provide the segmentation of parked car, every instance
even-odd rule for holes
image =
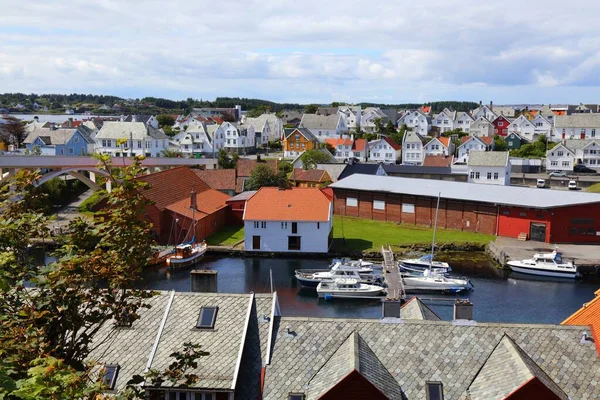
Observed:
[[[567,177],[567,175],[565,171],[552,171],[547,174],[551,177]]]
[[[537,179],[536,186],[539,188],[545,188],[546,186],[546,180],[544,179]]]
[[[570,180],[568,183],[568,189],[571,190],[578,190],[577,183],[578,182],[574,180]]]
[[[582,164],[576,164],[574,168],[574,172],[583,173],[594,173],[594,175],[597,171],[593,169],[589,168]]]

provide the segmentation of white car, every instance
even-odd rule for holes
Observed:
[[[568,189],[571,190],[576,190],[578,189],[577,185],[577,181],[573,180],[570,180],[568,184]]]

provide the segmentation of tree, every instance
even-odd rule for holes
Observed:
[[[237,119],[235,115],[231,112],[225,111],[221,116],[222,120],[226,122],[237,122]]]
[[[384,128],[384,126],[381,118],[375,118],[373,121],[376,128],[376,131],[381,134],[385,133]]]
[[[251,172],[249,179],[245,183],[244,188],[247,190],[257,190],[263,187],[272,187],[289,188],[290,184],[285,173],[283,172],[275,172],[269,165],[260,163]]]
[[[331,157],[319,150],[314,149],[312,150],[308,150],[303,153],[300,158],[302,162],[304,169],[312,169],[316,168],[318,163],[325,163],[330,161]]]
[[[493,140],[494,138],[494,151],[505,151],[509,148],[508,147],[505,141],[502,137],[498,135],[494,135]]]
[[[458,136],[458,138],[461,138],[470,135],[466,132],[462,131],[462,129],[458,128],[452,130],[441,133],[441,136],[444,137],[450,137],[454,135]]]
[[[317,111],[319,107],[318,105],[314,104],[310,104],[305,106],[304,111],[307,114],[315,114]]]
[[[223,149],[220,149],[218,153],[217,158],[219,168],[224,169],[232,169],[236,168],[239,157],[237,153],[230,154]]]
[[[157,120],[160,128],[168,127],[170,128],[175,124],[175,120],[171,115],[165,114],[161,114],[156,117]]]
[[[184,155],[183,154],[181,151],[172,149],[163,149],[160,154],[161,154],[162,157],[171,158],[180,158]]]
[[[336,108],[334,107],[339,107],[341,103],[339,102],[332,102],[330,106]]]
[[[257,107],[252,109],[247,112],[247,117],[254,118],[258,117],[263,114],[268,113],[269,113],[270,109],[270,107],[266,105],[261,105]]]
[[[522,145],[520,149],[511,150],[510,155],[514,157],[529,158],[543,158],[546,156],[547,146],[547,141],[546,136],[542,135],[534,142],[528,144]]]
[[[23,122],[14,117],[8,117],[4,119],[7,121],[0,126],[0,141],[1,141],[8,145],[13,145],[17,148],[20,148],[27,135],[25,129]]]
[[[323,147],[333,155],[335,155],[336,151],[336,148],[332,145],[331,144],[326,142]]]
[[[278,163],[278,171],[282,173],[287,175],[287,174],[291,173],[293,169],[293,165],[290,162],[284,161]]]
[[[388,121],[385,127],[385,133],[389,135],[391,135],[397,132],[398,132],[395,125],[391,122],[393,121]]]

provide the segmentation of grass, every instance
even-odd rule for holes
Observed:
[[[230,246],[244,239],[244,230],[243,226],[225,226],[223,229],[207,238],[208,245]]]
[[[346,217],[334,216],[333,251],[342,251],[346,250],[359,251],[379,251],[382,245],[390,245],[394,248],[417,244],[431,244],[433,233],[432,228],[409,225],[399,225],[394,223]],[[437,244],[448,243],[469,243],[486,244],[494,238],[494,236],[477,233],[443,229],[438,228],[436,238]],[[342,228],[345,239],[345,244],[342,238]]]
[[[597,183],[592,185],[586,189],[587,192],[596,193],[600,193],[600,183]]]

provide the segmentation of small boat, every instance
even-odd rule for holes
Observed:
[[[429,271],[429,269],[416,268],[412,267],[408,267],[399,263],[399,269],[401,273],[414,274],[418,274],[422,275],[424,271]],[[444,268],[431,268],[431,273],[439,275],[448,275],[448,270]]]
[[[356,267],[362,270],[382,270],[382,264],[376,264],[370,261],[366,261],[362,259],[354,260],[347,258],[338,258],[332,260],[332,266],[338,263],[351,267]]]
[[[369,268],[364,269],[356,266],[348,266],[344,264],[336,263],[328,270],[304,269],[295,270],[295,277],[301,285],[305,287],[316,288],[320,282],[326,281],[330,281],[337,278],[352,278],[364,283],[376,283],[382,280],[382,275],[375,273]]]
[[[166,263],[168,267],[173,269],[182,268],[194,264],[203,256],[207,249],[207,245],[204,241],[201,243],[184,243],[179,245],[175,247],[175,252],[166,258]]]
[[[472,290],[473,286],[469,279],[457,278],[453,278],[438,274],[431,273],[427,270],[420,275],[414,274],[402,274],[402,278],[405,291],[414,293],[421,292],[459,293]]]
[[[406,268],[419,269],[422,271],[430,268],[438,270],[444,270],[444,272],[448,272],[452,270],[449,264],[445,262],[437,261],[433,261],[433,254],[428,254],[419,258],[411,259],[405,259],[399,260],[399,268]]]
[[[318,297],[327,299],[334,298],[344,298],[367,297],[371,297],[380,295],[384,289],[380,286],[361,283],[359,280],[351,278],[339,278],[334,280],[320,282],[317,287]]]
[[[578,275],[577,267],[571,262],[564,262],[561,253],[556,249],[550,253],[535,253],[532,259],[516,260],[508,261],[507,264],[511,269],[512,271],[526,274],[540,276],[575,279]]]

